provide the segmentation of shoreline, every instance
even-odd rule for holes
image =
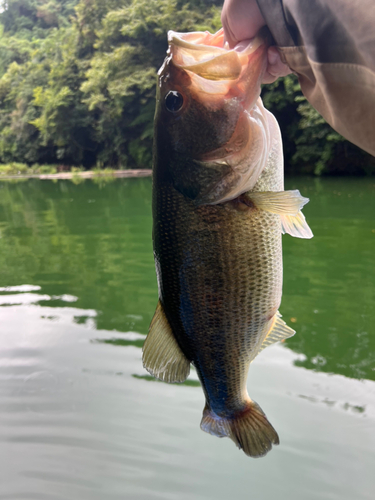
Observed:
[[[79,178],[88,179],[102,177],[113,177],[117,178],[136,177],[147,177],[152,175],[152,169],[136,169],[134,170],[119,170],[111,172],[90,171],[78,172],[61,172],[54,174],[41,174],[19,175],[0,175],[0,180],[25,179],[34,178],[42,180],[65,179]]]

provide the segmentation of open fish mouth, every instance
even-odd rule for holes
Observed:
[[[223,28],[214,34],[207,32],[179,33],[172,31],[168,31],[168,38],[169,48],[168,53],[171,57],[174,65],[189,72],[193,86],[197,93],[201,91],[205,94],[228,95],[228,97],[247,96],[244,103],[245,108],[250,106],[255,94],[258,98],[260,91],[260,82],[266,67],[266,61],[263,56],[267,48],[269,41],[267,35],[260,34],[246,43],[242,42],[237,48],[231,49],[225,46]]]

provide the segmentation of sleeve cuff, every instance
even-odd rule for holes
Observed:
[[[297,45],[296,41],[289,30],[286,20],[282,2],[282,0],[256,0],[260,11],[278,47],[288,47]]]

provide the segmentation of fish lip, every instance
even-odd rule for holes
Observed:
[[[222,53],[222,52],[228,50],[224,48],[224,36],[223,39],[223,46],[221,47],[213,45],[209,45],[200,43],[198,42],[202,39],[204,35],[219,38],[223,33],[223,28],[222,28],[213,35],[207,31],[203,32],[190,32],[186,33],[180,32],[176,32],[172,30],[168,30],[168,43],[170,47],[173,44],[180,47],[185,48],[191,49],[195,51],[207,51],[208,48],[214,52]],[[195,37],[199,38],[192,42],[190,42],[186,39],[192,39]],[[169,46],[168,53],[170,50]]]
[[[190,32],[186,33],[182,32],[176,32],[172,30],[168,30],[168,42],[169,46],[167,54],[171,54],[170,46],[175,45],[182,48],[190,49],[196,52],[208,52],[208,51],[219,54],[231,52],[235,52],[242,54],[255,51],[258,46],[263,43],[270,45],[272,37],[267,27],[264,27],[252,38],[240,42],[232,49],[226,46],[224,39],[224,30],[222,28],[212,35],[209,31],[201,32]],[[222,41],[222,46],[200,43],[200,41],[205,38],[209,38],[210,41],[217,40]],[[195,41],[188,41],[189,39],[193,39],[196,37]]]
[[[207,32],[181,33],[172,31],[168,32],[168,64],[184,72],[190,79],[189,85],[190,93],[203,99],[213,109],[219,107],[223,100],[230,100],[237,99],[243,103],[243,108],[248,109],[253,106],[261,91],[262,76],[266,70],[268,38],[261,32],[256,36],[244,47],[240,45],[232,50],[224,45],[223,29],[214,34]]]
[[[245,46],[241,44],[231,50],[225,46],[224,39],[223,28],[214,34],[207,32],[201,32],[183,33],[171,31],[168,32],[168,43],[169,45],[167,53],[177,67],[179,67],[207,80],[217,81],[236,80],[241,75],[248,64],[250,56],[262,45],[266,44],[266,38],[262,35],[258,35],[253,38],[248,40]]]

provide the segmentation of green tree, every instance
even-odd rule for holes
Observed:
[[[334,130],[330,126],[308,102],[302,93],[297,77],[293,75],[289,75],[263,88],[262,96],[266,107],[275,115],[279,122],[283,137],[286,172],[295,173],[305,173],[319,175],[328,173],[345,175],[352,174],[375,174],[375,159],[346,140]]]
[[[109,11],[101,21],[101,28],[95,32],[97,38],[94,44],[96,50],[81,88],[90,111],[96,111],[97,115],[96,127],[97,141],[101,146],[98,158],[102,163],[147,167],[151,165],[154,105],[157,71],[163,61],[167,47],[166,35],[169,29],[183,31],[192,31],[198,28],[216,30],[220,27],[219,9],[203,4],[194,10],[187,4],[173,0],[140,0],[132,3],[127,2],[120,8]]]
[[[209,30],[213,32],[220,28],[221,0],[192,0],[188,3],[178,0],[0,0],[1,11],[0,16],[0,162],[55,163],[70,165],[125,167],[151,167],[151,160],[156,74],[165,57],[168,30],[183,31]],[[276,115],[282,129],[287,171],[315,173],[375,173],[375,160],[346,141],[329,127],[304,98],[295,77],[288,76],[263,89],[265,105]]]

